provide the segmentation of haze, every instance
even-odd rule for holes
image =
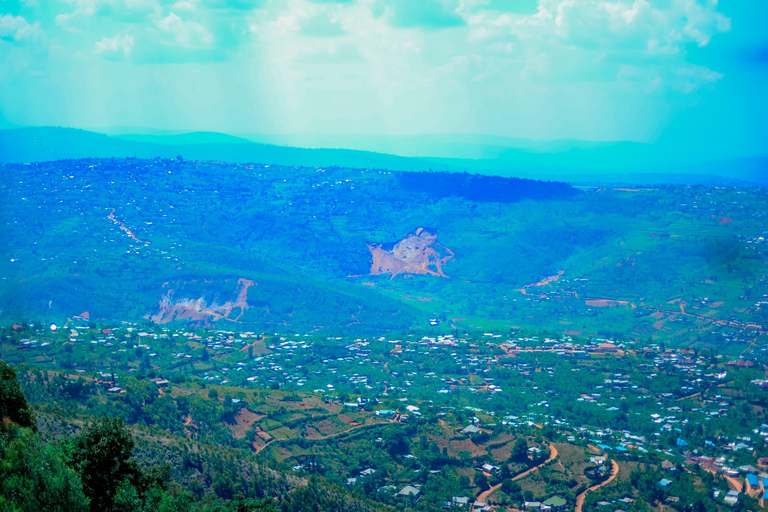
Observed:
[[[61,125],[107,132],[214,131],[236,134],[362,134],[385,135],[474,133],[531,139],[661,142],[677,150],[710,152],[719,158],[764,155],[765,131],[762,121],[768,112],[764,93],[768,39],[761,23],[768,14],[768,5],[762,1],[670,0],[603,1],[589,0],[346,0],[342,1],[198,0],[5,0],[0,5],[0,127]]]

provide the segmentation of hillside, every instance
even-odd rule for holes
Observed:
[[[278,332],[364,333],[421,329],[438,322],[440,330],[530,327],[555,331],[685,341],[716,337],[723,328],[748,334],[767,322],[761,300],[766,293],[764,227],[766,190],[755,188],[660,187],[656,188],[577,189],[565,184],[456,173],[402,173],[384,170],[190,162],[186,160],[88,159],[0,167],[4,208],[2,317],[14,323],[25,318],[58,321],[78,315],[93,319],[193,323]],[[408,233],[422,233],[409,241]]]

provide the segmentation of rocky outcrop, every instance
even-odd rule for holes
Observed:
[[[437,243],[437,230],[420,227],[396,243],[385,244],[377,243],[366,244],[372,256],[371,275],[383,275],[390,274],[392,279],[399,274],[418,274],[448,277],[443,271],[443,267],[454,257],[454,253],[449,249]]]

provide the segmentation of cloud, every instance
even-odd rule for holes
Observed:
[[[125,34],[118,34],[111,38],[104,37],[99,41],[95,43],[94,48],[95,53],[104,55],[108,57],[118,57],[122,55],[123,57],[128,58],[133,50],[135,41],[132,36]]]
[[[650,66],[622,65],[618,71],[617,78],[620,84],[636,88],[645,93],[661,93],[668,89],[684,94],[691,94],[703,87],[716,82],[723,78],[723,74],[711,70],[703,66],[685,64],[675,67],[668,67],[656,65]]]
[[[677,51],[682,46],[692,42],[702,46],[707,45],[714,34],[730,31],[730,20],[717,11],[717,2],[713,0],[698,2],[693,0],[540,0],[536,14],[513,14],[482,10],[466,14],[474,39],[523,39],[554,43],[563,43],[589,49],[600,48],[606,51],[627,50],[658,50]]]
[[[90,19],[95,17],[108,18],[118,22],[138,24],[146,21],[148,16],[161,14],[163,6],[160,0],[62,0],[65,4],[74,5],[74,10],[58,14],[55,19],[56,24],[68,30],[77,32]]]
[[[0,40],[18,42],[31,40],[32,41],[39,39],[43,34],[39,21],[30,24],[23,16],[14,16],[10,14],[0,15]]]
[[[319,37],[335,37],[340,36],[346,33],[341,26],[337,19],[331,15],[319,15],[302,23],[301,32],[305,35]]]
[[[241,11],[248,11],[262,7],[265,3],[265,0],[202,0],[202,4],[204,8],[213,9],[219,9]]]
[[[523,63],[521,75],[529,79],[543,80],[555,83],[561,80],[608,79],[619,76],[646,77],[654,87],[668,86],[679,92],[693,92],[702,84],[718,79],[718,72],[704,73],[701,69],[675,74],[674,69],[685,68],[686,45],[706,46],[714,35],[730,30],[730,20],[718,11],[716,0],[540,0],[535,14],[520,14],[479,9],[475,6],[462,11],[469,25],[469,40],[497,51],[495,56],[489,52],[481,52],[485,58],[505,57]],[[628,69],[649,70],[653,73],[627,73]],[[664,67],[669,68],[660,76],[655,72]]]
[[[373,6],[376,11],[382,13],[392,26],[399,28],[441,29],[461,26],[465,24],[465,19],[457,12],[458,4],[452,0],[380,0]]]
[[[156,26],[162,31],[174,37],[175,43],[184,48],[203,48],[210,47],[214,41],[213,35],[207,29],[197,22],[192,20],[183,20],[172,11],[169,15],[157,21]]]

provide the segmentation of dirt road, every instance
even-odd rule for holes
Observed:
[[[615,460],[611,460],[612,466],[612,471],[611,475],[608,479],[601,483],[590,487],[580,494],[576,499],[575,512],[581,512],[582,510],[583,504],[587,494],[588,493],[608,484],[614,480],[617,476],[619,471],[619,465]]]
[[[552,444],[549,445],[550,453],[550,457],[538,465],[531,468],[519,474],[512,478],[513,481],[519,480],[525,477],[531,473],[548,464],[558,457],[558,451]],[[480,493],[475,501],[487,502],[489,498],[495,491],[501,487],[501,483],[496,485]]]

